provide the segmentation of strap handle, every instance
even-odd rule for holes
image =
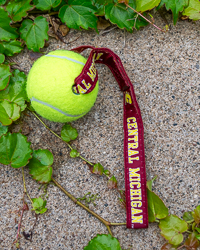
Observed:
[[[92,50],[86,63],[80,75],[75,79],[75,83],[73,87],[73,92],[81,94],[86,94],[90,92],[95,88],[98,78],[98,74],[94,63],[99,63],[107,65],[113,74],[119,85],[120,89],[124,94],[124,116],[123,120],[124,130],[124,142],[125,184],[127,221],[127,228],[148,228],[148,220],[146,184],[145,158],[144,145],[144,135],[143,124],[141,115],[132,84],[125,70],[119,57],[114,52],[107,48],[97,48],[90,46],[81,46],[71,50],[80,53],[86,49],[90,48]]]

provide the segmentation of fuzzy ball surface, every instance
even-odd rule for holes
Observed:
[[[28,97],[31,101],[32,106],[38,114],[47,119],[51,121],[63,123],[76,120],[80,118],[90,111],[96,100],[98,92],[98,82],[93,91],[87,94],[76,94],[72,91],[72,87],[74,83],[75,78],[80,74],[87,60],[79,54],[72,51],[62,50],[57,50],[49,53],[39,58],[33,65],[29,73],[27,81],[27,86],[26,88]]]

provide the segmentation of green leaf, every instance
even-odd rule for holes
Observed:
[[[134,11],[129,8],[127,8],[125,4],[113,3],[111,3],[105,6],[105,15],[106,19],[109,19],[112,23],[117,24],[118,27],[122,29],[126,27],[127,31],[131,32],[133,31],[134,21],[135,14]],[[135,8],[135,5],[133,1],[131,0],[129,4],[131,7]]]
[[[1,123],[6,126],[11,124],[13,121],[17,120],[20,116],[20,107],[16,104],[7,100],[0,100],[0,114],[1,112],[0,121]]]
[[[51,181],[51,178],[53,170],[51,166],[53,163],[53,157],[52,153],[48,150],[42,149],[38,149],[40,150],[35,150],[34,149],[32,158],[30,161],[28,165],[30,171],[29,173],[32,177],[32,178],[40,183],[47,183]]]
[[[32,198],[33,204],[32,203],[33,209],[31,210],[35,211],[36,214],[42,214],[46,212],[47,210],[47,208],[45,208],[46,204],[46,199],[45,201],[40,197],[38,198]]]
[[[70,157],[75,158],[80,156],[80,154],[77,150],[73,149],[72,149],[70,153]]]
[[[20,29],[21,38],[24,39],[28,48],[29,49],[34,51],[35,52],[39,52],[39,49],[43,47],[45,42],[45,39],[48,40],[48,33],[47,35],[48,29],[48,24],[47,19],[41,16],[39,16],[35,18],[34,23],[33,21],[28,19],[23,21],[21,26]]]
[[[193,217],[195,221],[195,222],[197,225],[200,224],[200,205],[198,206],[194,209],[194,212],[192,212]]]
[[[200,244],[197,238],[196,239],[197,234],[198,233],[194,232],[190,234],[186,240],[184,244],[186,247],[187,245],[187,249],[196,250],[199,246]]]
[[[22,71],[21,73],[18,69],[13,71],[13,75],[10,79],[10,82],[8,86],[5,90],[1,91],[0,92],[0,100],[3,99],[5,99],[15,103],[21,107],[21,111],[23,111],[26,107],[25,101],[27,100],[26,87],[26,76]]]
[[[6,0],[0,0],[0,5],[4,5],[6,2]]]
[[[151,191],[147,188],[147,192],[148,206],[148,218],[149,222],[153,222],[157,219],[155,218],[161,219],[165,218],[168,214],[168,209],[163,202],[155,193]]]
[[[147,181],[147,187],[151,192],[152,190],[152,186],[153,182],[157,179],[157,175],[151,180]]]
[[[138,0],[136,1],[137,9],[136,7],[137,11],[139,11],[144,12],[148,10],[150,10],[159,5],[159,4],[161,0]]]
[[[176,250],[177,248],[172,245],[168,243],[164,244],[161,248],[161,250]]]
[[[196,238],[200,241],[200,234],[199,234],[195,236],[197,237]]]
[[[99,163],[95,164],[92,170],[92,173],[96,174],[101,175],[103,174],[104,170],[103,166]]]
[[[61,137],[64,141],[68,142],[72,140],[75,140],[77,138],[78,134],[77,130],[75,129],[77,128],[73,128],[70,124],[65,124],[62,128],[61,133]]]
[[[178,19],[179,13],[179,12],[183,11],[184,8],[188,6],[188,0],[161,0],[161,1],[158,7],[159,9],[164,3],[167,10],[171,9],[171,10],[173,14],[173,21],[174,25],[175,25]]]
[[[8,13],[1,7],[0,8],[0,40],[9,41],[11,39],[15,39],[19,36],[17,32],[17,29],[10,26],[11,19],[8,17]]]
[[[3,126],[0,122],[0,137],[8,132],[8,127],[7,126]]]
[[[196,229],[199,234],[200,232],[200,228],[194,228]]]
[[[192,215],[192,212],[185,212],[183,215],[183,220],[187,222],[187,223],[191,223],[194,222],[194,219]]]
[[[27,137],[23,135],[20,133],[8,133],[0,138],[0,153],[1,151],[0,158],[0,163],[4,164],[5,165],[11,164],[11,167],[16,168],[22,167],[27,165],[28,162],[31,157],[32,150],[30,147],[31,142],[27,142]]]
[[[2,64],[5,60],[5,55],[4,55],[0,53],[0,64]]]
[[[50,10],[52,8],[56,8],[61,2],[61,0],[35,0],[33,1],[36,6],[34,6],[38,9],[43,10]],[[66,2],[65,3],[66,5]]]
[[[0,65],[0,90],[2,90],[6,88],[9,82],[10,78],[11,74],[12,75],[10,71],[10,67],[9,65],[1,64]]]
[[[65,0],[61,0],[61,2],[57,7],[53,8],[53,11],[57,12],[58,11],[59,11],[62,6],[66,5],[66,1]]]
[[[138,16],[132,9],[125,7],[127,6],[123,3],[118,3],[114,2],[116,3],[111,3],[105,6],[105,15],[106,19],[109,19],[111,23],[117,24],[118,27],[122,29],[125,28],[130,32],[133,32],[133,27],[137,29],[148,24],[143,18],[139,17]],[[129,6],[130,6],[134,9],[136,9],[135,1],[134,0],[130,0],[129,2]]]
[[[187,231],[188,227],[187,223],[176,216],[174,215],[170,215],[160,221],[159,226],[161,230],[161,234],[165,239],[169,241],[170,244],[175,245],[175,246],[180,244],[183,240],[183,232]]]
[[[22,18],[28,15],[27,12],[33,8],[34,7],[30,5],[30,1],[32,0],[16,0],[12,1],[9,1],[6,7],[6,9],[9,14],[9,15],[13,21],[14,22],[18,22],[22,20]]]
[[[20,51],[24,48],[21,46],[21,42],[14,40],[12,40],[7,42],[5,41],[0,41],[0,53],[4,54],[8,56],[12,56],[16,53],[22,52]]]
[[[116,176],[112,176],[108,181],[108,182],[107,184],[108,188],[112,189],[116,189],[117,187],[117,181],[115,177]]]
[[[110,171],[106,169],[102,172],[107,176],[111,175],[110,174]]]
[[[98,32],[97,27],[97,23],[98,19],[95,15],[96,10],[97,10],[95,6],[93,6],[91,0],[86,1],[78,0],[69,0],[67,5],[65,5],[61,8],[59,12],[59,16],[62,22],[66,24],[69,28],[78,29],[81,27],[84,29],[93,28]]]
[[[199,0],[190,0],[189,3],[188,7],[186,8],[182,14],[187,16],[191,19],[195,21],[200,19],[200,4]]]
[[[143,18],[138,15],[137,14],[134,20],[134,27],[137,31],[138,30],[142,27],[147,26],[149,23]],[[147,16],[145,15],[147,14],[143,13],[144,16]]]
[[[103,250],[121,250],[120,244],[118,240],[110,235],[110,234],[107,235],[103,234],[101,235],[97,234],[97,236],[90,241],[86,247],[84,247],[84,250],[96,250],[94,249]]]
[[[104,16],[105,14],[105,5],[110,4],[108,3],[113,3],[113,0],[92,0],[93,4],[97,9],[98,10],[94,13],[99,16]]]

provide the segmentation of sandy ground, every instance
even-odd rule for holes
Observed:
[[[108,47],[119,55],[134,86],[143,119],[145,134],[146,169],[148,180],[157,175],[159,175],[152,189],[163,199],[171,214],[182,215],[184,211],[189,211],[200,203],[199,194],[200,189],[199,170],[199,97],[200,59],[199,24],[180,20],[176,27],[172,26],[168,33],[161,33],[153,27],[149,26],[131,34],[117,28],[103,35],[97,34],[93,31],[77,31],[71,30],[65,41],[72,40],[81,35],[79,39],[68,46],[62,42],[51,39],[48,48],[42,51],[49,51],[57,49],[70,49],[74,47],[87,44],[99,47]],[[116,176],[120,188],[124,189],[123,150],[123,97],[114,78],[107,67],[98,65],[100,88],[96,103],[88,114],[73,124],[79,132],[79,138],[72,144],[87,158],[93,162],[100,162]],[[67,146],[43,127],[33,115],[23,117],[23,122],[13,127],[13,131],[17,131],[21,128],[31,142],[34,149],[44,148],[50,150],[54,156],[53,174],[55,179],[76,197],[81,197],[88,192],[97,193],[102,197],[96,202],[97,206],[90,205],[90,208],[107,220],[114,222],[125,222],[126,218],[124,209],[120,206],[116,192],[106,188],[106,178],[91,175],[87,167],[81,160],[70,158]],[[56,186],[50,185],[48,189],[49,196],[47,203],[48,212],[43,215],[39,216],[34,232],[32,242],[26,241],[23,236],[20,241],[20,249],[27,250],[45,250],[50,249],[65,250],[79,250],[86,246],[89,240],[98,234],[108,233],[106,227],[95,218],[69,200]],[[2,166],[0,172],[1,176],[0,199],[0,250],[9,250],[17,234],[16,212],[22,204],[23,187],[21,169],[13,169],[8,166]],[[113,235],[118,238],[123,249],[139,250],[148,249],[160,249],[165,241],[160,235],[160,231],[157,224],[149,224],[149,229],[137,230],[128,229],[124,226],[112,228]],[[31,197],[37,197],[44,192],[38,190],[39,185],[29,177],[28,170],[25,168],[25,175],[28,191]],[[24,50],[21,54],[16,57],[22,68],[28,71],[33,63],[28,57],[28,50]],[[26,232],[32,227],[35,219],[30,211],[25,213],[23,226]],[[61,130],[62,124],[45,121],[51,129],[59,134]],[[166,25],[160,17],[156,17],[156,23],[162,27]]]

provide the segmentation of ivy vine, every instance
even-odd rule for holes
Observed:
[[[112,234],[111,227],[125,225],[126,222],[117,223],[107,221],[93,211],[89,209],[88,205],[91,201],[95,205],[95,200],[101,198],[94,194],[88,193],[78,199],[71,194],[52,177],[53,169],[53,156],[51,152],[45,149],[32,150],[31,145],[26,136],[19,133],[9,133],[9,126],[19,119],[23,112],[31,112],[41,123],[47,129],[66,144],[71,150],[70,155],[73,159],[77,157],[87,163],[90,173],[99,176],[104,176],[106,180],[108,188],[116,190],[119,196],[119,201],[125,207],[125,196],[123,190],[119,190],[117,180],[113,174],[108,170],[103,167],[99,162],[93,163],[83,157],[72,145],[72,141],[77,139],[78,131],[69,124],[64,124],[60,136],[51,130],[44,122],[34,111],[31,106],[26,94],[26,75],[18,69],[12,69],[16,64],[12,62],[11,57],[16,54],[21,52],[25,46],[34,52],[39,52],[44,46],[50,35],[62,41],[70,28],[75,29],[95,29],[98,33],[98,23],[103,20],[115,25],[130,32],[137,30],[149,24],[153,25],[158,29],[162,31],[167,31],[168,25],[162,29],[155,25],[155,21],[148,11],[154,9],[160,12],[164,8],[171,11],[174,25],[175,25],[180,17],[184,20],[189,19],[195,21],[200,19],[200,2],[196,0],[95,0],[84,1],[80,0],[21,0],[11,0],[13,1],[0,0],[0,115],[0,163],[22,171],[24,189],[23,200],[16,238],[13,242],[13,246],[19,249],[20,243],[20,233],[24,212],[29,209],[26,200],[26,196],[30,201],[37,220],[37,216],[47,211],[46,204],[47,185],[52,182],[66,194],[71,200],[94,216],[106,226],[109,234],[98,235],[92,239],[84,249],[87,250],[98,249],[100,243],[103,249],[118,250],[122,249],[118,241]],[[147,182],[147,187],[149,222],[157,222],[161,231],[161,235],[167,240],[166,244],[162,246],[162,250],[179,249],[184,248],[194,250],[198,248],[200,244],[200,206],[197,206],[193,211],[185,212],[182,219],[169,213],[168,209],[163,202],[152,190],[152,184],[155,178]],[[45,194],[41,197],[31,198],[26,189],[26,183],[24,175],[24,167],[28,168],[30,176],[36,181],[41,184],[45,184]],[[26,239],[33,236],[23,233]],[[187,235],[185,239],[184,234]]]

